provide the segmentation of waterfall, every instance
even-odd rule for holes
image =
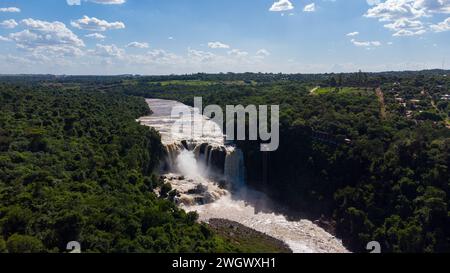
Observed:
[[[174,172],[180,172],[184,174],[188,173],[190,176],[199,175],[222,179],[226,181],[228,185],[238,188],[245,185],[245,176],[244,157],[242,151],[238,148],[228,145],[211,145],[207,143],[196,144],[187,146],[181,143],[173,143],[165,145],[166,151],[166,165],[165,169]]]
[[[212,177],[224,180],[230,185],[237,187],[244,186],[245,170],[244,165],[243,154],[241,150],[231,145],[225,144],[223,133],[218,125],[212,121],[193,109],[189,110],[189,115],[193,114],[195,120],[201,120],[203,125],[203,131],[195,131],[195,127],[185,131],[181,129],[188,127],[187,123],[191,124],[190,120],[190,116],[172,116],[170,111],[175,108],[185,106],[178,101],[157,100],[148,100],[151,104],[151,108],[154,112],[151,116],[139,118],[139,122],[152,127],[160,132],[162,142],[165,146],[166,154],[164,162],[163,171],[179,172],[184,165],[180,166],[178,160],[186,160],[190,152],[189,158],[195,160],[198,166],[189,168],[200,175]],[[181,120],[182,121],[180,130],[174,132],[172,126]]]
[[[172,143],[172,144],[165,145],[166,156],[165,157],[164,163],[163,170],[171,170],[176,164],[176,160],[181,150],[181,144]]]
[[[164,163],[163,178],[166,183],[170,183],[177,192],[174,201],[181,207],[187,211],[197,211],[202,222],[214,218],[222,218],[235,221],[281,240],[288,244],[294,252],[347,252],[340,241],[310,221],[304,219],[296,221],[292,221],[282,215],[276,214],[271,208],[276,207],[265,194],[250,189],[245,186],[245,172],[243,152],[235,146],[226,144],[217,124],[196,113],[196,118],[204,120],[206,124],[206,132],[195,132],[195,136],[181,131],[172,132],[172,125],[180,117],[174,117],[170,115],[172,108],[182,105],[180,102],[154,99],[147,100],[153,112],[152,116],[143,117],[138,120],[143,124],[152,127],[159,132],[166,151]]]
[[[209,160],[210,156],[210,152],[212,148],[213,147],[208,145],[205,152],[205,166],[209,166],[210,161]]]
[[[224,175],[226,180],[232,183],[233,186],[240,188],[244,186],[245,182],[245,174],[244,159],[243,152],[239,149],[234,147],[228,151],[225,159],[224,170]]]
[[[182,150],[179,154],[176,161],[177,166],[177,170],[182,174],[193,178],[201,176],[201,170],[200,170],[195,157],[194,153],[191,152],[187,150]]]

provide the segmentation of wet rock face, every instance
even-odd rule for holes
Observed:
[[[224,174],[225,162],[227,154],[227,149],[223,146],[213,146],[207,143],[203,143],[199,145],[193,150],[196,152],[197,160],[202,160],[208,168],[208,169],[213,171],[219,174]]]
[[[188,194],[203,194],[208,191],[208,187],[202,184],[199,184],[193,189],[188,190]]]
[[[223,174],[224,172],[225,161],[227,153],[224,147],[220,147],[218,148],[214,148],[211,152],[210,158],[211,157],[210,161],[211,167],[218,171],[219,173]]]
[[[181,143],[185,149],[189,150],[188,144],[186,140],[182,140]]]
[[[220,188],[217,184],[212,181],[207,181],[200,177],[195,179],[188,178],[181,175],[173,174],[174,173],[169,173],[164,176],[164,181],[171,184],[172,188],[178,192],[174,199],[176,203],[188,206],[209,204],[215,202],[223,196],[227,194],[226,190]]]
[[[204,143],[200,145],[199,153],[203,155],[206,153],[206,149],[207,149],[209,145],[208,143]]]

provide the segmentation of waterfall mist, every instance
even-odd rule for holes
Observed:
[[[198,177],[203,177],[204,173],[202,169],[199,165],[194,153],[190,151],[183,149],[179,154],[176,159],[177,170],[183,175],[186,176],[193,178]]]

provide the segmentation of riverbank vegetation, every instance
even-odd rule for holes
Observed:
[[[82,252],[224,252],[243,250],[227,243],[205,226],[196,223],[197,215],[179,210],[174,203],[156,197],[152,190],[162,184],[153,172],[162,155],[162,145],[156,132],[138,124],[134,119],[150,113],[144,99],[125,95],[67,88],[46,85],[19,86],[0,83],[0,252],[18,253],[33,252],[65,252],[69,241],[80,241]]]
[[[218,233],[222,237],[226,239],[227,243],[234,245],[238,248],[243,249],[247,253],[292,253],[292,250],[283,242],[277,239],[233,221],[222,219],[210,219],[208,224],[214,232]]]

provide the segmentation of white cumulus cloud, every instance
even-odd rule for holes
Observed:
[[[18,23],[13,19],[8,19],[10,20],[5,20],[2,22],[0,22],[0,27],[8,29],[12,29],[16,27],[17,25],[18,27]]]
[[[128,44],[127,47],[131,48],[135,48],[144,49],[149,48],[149,44],[144,42],[132,42]]]
[[[351,39],[351,43],[356,46],[359,47],[377,47],[381,46],[381,42],[377,41],[358,41],[354,39]]]
[[[76,20],[71,22],[71,25],[76,28],[85,30],[94,31],[103,31],[115,29],[122,29],[126,28],[124,23],[119,21],[113,22],[109,22],[105,20],[100,19],[93,17],[89,17],[85,15],[83,18]]]
[[[426,32],[424,24],[419,20],[413,20],[406,18],[400,18],[393,22],[388,24],[385,24],[384,27],[391,30],[395,32],[392,36],[409,36],[420,35]]]
[[[52,22],[45,21],[29,18],[21,21],[20,23],[25,29],[19,32],[12,33],[7,37],[9,41],[15,42],[17,47],[27,51],[30,55],[26,57],[40,59],[41,60],[54,58],[54,60],[67,56],[80,56],[84,54],[81,48],[85,47],[84,42],[63,23],[58,21]]]
[[[123,4],[127,1],[125,0],[84,0],[82,1],[89,2],[100,4],[111,5],[116,5]],[[81,5],[82,0],[70,0],[66,0],[67,4],[72,6],[73,5]]]
[[[345,35],[348,36],[350,37],[359,35],[359,32],[351,32]]]
[[[379,1],[371,1],[372,7],[366,12],[365,17],[371,18],[375,18],[382,22],[388,22],[383,26],[394,32],[393,36],[412,36],[424,34],[430,29],[434,31],[436,30],[436,24],[429,27],[433,18],[435,14],[450,14],[450,0],[387,0],[383,2]]]
[[[210,42],[208,43],[208,47],[214,49],[228,49],[231,47],[228,45],[223,43],[216,41],[218,42]]]
[[[306,5],[303,10],[305,12],[314,12],[316,9],[315,3],[311,3],[311,4]]]
[[[124,51],[124,50],[118,47],[114,44],[109,45],[97,44],[96,47],[97,48],[93,51],[94,55],[100,56],[103,57],[109,57],[122,58],[125,52]]]
[[[84,47],[84,42],[76,35],[72,31],[68,29],[64,23],[58,21],[52,22],[45,21],[29,18],[21,21],[21,24],[26,28],[24,31],[10,35],[20,44],[27,45],[42,45],[59,44],[70,45],[78,47]]]
[[[256,53],[256,57],[257,57],[262,59],[271,55],[271,54],[268,50],[264,49],[259,49]]]
[[[275,12],[285,11],[294,9],[294,7],[292,3],[288,0],[281,0],[274,2],[270,9],[268,10]]]
[[[432,25],[431,28],[433,31],[438,32],[450,31],[450,17],[449,17],[442,22]]]
[[[99,40],[102,40],[106,38],[106,36],[102,34],[98,33],[93,33],[85,35],[85,37]]]
[[[6,42],[10,41],[10,39],[6,37],[0,35],[0,41]]]
[[[21,11],[19,8],[15,7],[9,7],[5,8],[0,8],[0,12],[4,12],[17,13]]]
[[[237,49],[234,49],[227,52],[229,56],[231,56],[240,58],[248,56],[249,54],[248,52]]]

